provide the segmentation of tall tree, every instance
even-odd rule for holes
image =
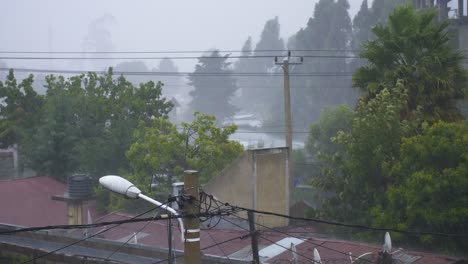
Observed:
[[[3,61],[0,60],[0,68],[2,68],[2,70],[0,70],[0,81],[5,81],[7,74],[8,76],[8,71],[6,71],[7,67],[7,64]]]
[[[150,71],[144,61],[141,61],[135,60],[133,61],[126,61],[116,64],[114,68],[112,69],[116,72],[135,72],[146,73]],[[142,74],[140,75],[136,75],[124,74],[122,75],[126,75],[126,80],[130,81],[133,85],[137,86],[141,83],[144,83],[150,80],[151,78]]]
[[[353,36],[352,47],[355,49],[361,49],[362,45],[368,41],[372,40],[374,36],[372,32],[373,27],[379,24],[384,24],[387,22],[388,16],[394,9],[397,6],[411,1],[409,0],[376,0],[372,1],[372,7],[369,7],[368,0],[363,0],[360,9],[356,15],[353,20]]]
[[[272,100],[281,92],[282,82],[279,76],[268,76],[273,72],[279,72],[272,58],[263,58],[260,56],[275,55],[282,55],[285,48],[283,39],[280,36],[280,26],[278,16],[267,21],[263,29],[259,40],[252,53],[252,43],[250,37],[243,46],[243,54],[253,55],[257,57],[240,60],[234,70],[239,73],[257,73],[257,76],[239,76],[238,80],[240,91],[240,107],[248,111],[259,113],[264,116],[269,112],[272,107],[277,107]]]
[[[374,97],[385,87],[394,87],[397,82],[402,80],[409,94],[409,99],[404,116],[410,116],[412,111],[420,109],[428,121],[441,120],[455,120],[461,117],[455,106],[455,99],[464,97],[468,91],[466,83],[466,73],[461,64],[463,56],[449,45],[450,36],[447,31],[448,22],[435,23],[436,14],[432,11],[416,11],[411,5],[404,5],[396,8],[389,18],[388,24],[384,26],[378,25],[373,29],[376,39],[366,44],[361,56],[367,60],[368,64],[359,68],[353,77],[353,86],[361,88],[364,92],[363,101],[365,102]]]
[[[33,82],[33,75],[30,75],[20,83],[17,82],[13,70],[10,70],[5,82],[0,81],[0,99],[2,102],[0,105],[0,148],[6,148],[16,145],[21,154],[23,148],[32,142],[32,138],[36,131],[36,127],[39,123],[42,108],[44,101],[43,97],[35,92],[32,86]],[[23,162],[21,158],[21,166],[23,166]]]
[[[347,0],[332,1],[326,0],[321,0],[315,5],[314,14],[309,20],[306,27],[298,31],[294,39],[295,46],[292,48],[300,51],[293,53],[298,56],[303,55],[312,56],[316,55],[316,58],[305,58],[304,63],[292,69],[291,74],[300,73],[305,76],[291,76],[291,88],[293,112],[293,126],[298,130],[303,129],[307,129],[310,124],[318,120],[321,110],[327,105],[336,105],[344,103],[354,104],[356,95],[351,88],[350,77],[346,76],[348,67],[344,51],[348,48],[351,37],[351,20],[348,13],[349,5]],[[308,75],[315,72],[322,73],[317,76],[310,76]],[[319,52],[321,49],[326,51]]]
[[[163,96],[169,98],[175,98],[178,100],[185,100],[181,97],[188,97],[188,88],[183,86],[182,80],[180,76],[177,76],[178,68],[174,62],[174,61],[168,58],[165,58],[160,61],[157,68],[153,69],[153,71],[161,72],[161,76],[156,76],[157,80],[162,82],[163,86]]]
[[[202,113],[215,115],[218,120],[223,121],[224,119],[232,117],[238,109],[231,103],[231,99],[236,91],[237,89],[236,79],[231,76],[232,72],[230,68],[230,62],[227,62],[229,55],[222,56],[218,50],[213,50],[209,56],[203,56],[199,58],[199,62],[195,67],[195,71],[189,75],[189,84],[195,88],[189,93],[193,100],[190,104],[192,110],[202,112]]]

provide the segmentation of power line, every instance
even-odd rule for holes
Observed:
[[[230,56],[229,54],[224,56],[158,56],[132,57],[109,57],[105,56],[97,57],[55,57],[51,56],[47,57],[42,56],[38,57],[28,56],[0,56],[0,60],[162,60],[166,59],[177,60],[183,60],[206,59],[270,59],[275,57],[279,57],[283,56],[282,54],[270,55],[238,55]],[[361,58],[360,56],[352,55],[303,55],[299,56],[291,56],[292,58],[296,57],[313,58]]]
[[[293,251],[289,248],[283,246],[273,241],[268,239],[265,237],[261,235],[260,235],[262,238],[283,248],[287,250],[292,252]],[[222,219],[244,230],[248,231],[250,231],[240,225],[237,224],[225,218]],[[296,254],[304,258],[313,262],[314,263],[318,263],[315,260],[303,255],[296,252]],[[237,217],[239,216],[233,215]],[[244,220],[246,219],[241,218]],[[258,224],[257,221],[256,224]]]
[[[147,227],[151,222],[152,221],[147,221],[144,226],[137,231],[133,236],[131,236],[122,244],[110,254],[106,257],[105,261],[110,260],[110,258],[122,248],[129,243],[130,240],[135,237]],[[159,208],[162,206],[167,204],[169,202],[166,202],[155,208]],[[157,214],[156,212],[153,218],[153,220],[156,218]]]
[[[352,254],[348,252],[348,253],[337,250],[323,245],[324,244],[318,244],[313,242],[308,239],[305,239],[304,241],[317,247],[321,247],[337,253],[342,254],[349,257],[350,256],[357,258],[357,256],[353,256]],[[294,238],[301,239],[297,237],[291,235],[286,232],[281,232],[283,231],[276,230],[265,225],[259,224],[261,223],[256,222],[256,224],[263,227],[273,231],[274,232],[280,233]],[[243,220],[248,220],[246,219],[241,217],[236,215],[237,214],[233,214],[233,216],[237,217]],[[264,235],[263,238],[268,240]],[[370,261],[363,259],[367,262],[371,262]]]
[[[181,54],[206,53],[210,53],[210,50],[177,50],[157,51],[153,50],[141,51],[25,51],[3,50],[0,54]],[[254,53],[277,52],[289,52],[287,51],[296,52],[343,52],[358,53],[364,51],[360,49],[276,49],[254,50],[215,50],[222,53]],[[468,50],[464,49],[460,49],[457,51],[464,52],[468,52]]]
[[[216,216],[224,214],[229,212],[217,212],[201,213],[193,215],[177,215],[152,217],[140,218],[136,218],[155,209],[154,208],[146,212],[126,220],[113,221],[96,223],[91,224],[73,225],[58,225],[37,227],[23,228],[13,230],[3,231],[0,232],[0,235],[8,235],[25,232],[31,232],[45,230],[52,230],[61,229],[65,230],[74,229],[80,229],[100,227],[110,225],[117,225],[142,222],[163,220],[172,219],[182,218],[187,217],[209,217]]]
[[[38,259],[43,258],[49,255],[77,244],[84,241],[101,234],[117,227],[121,225],[120,223],[115,225],[108,228],[102,230],[94,234],[79,240],[59,248],[40,255],[31,259],[21,263],[22,264],[33,262]],[[131,220],[134,220],[141,216],[150,212],[160,207],[160,206],[153,208],[131,218]]]
[[[281,73],[274,73],[256,72],[246,73],[224,72],[208,72],[204,73],[188,72],[151,72],[129,71],[113,71],[112,73],[115,75],[125,75],[148,76],[201,76],[212,77],[221,76],[258,77],[258,76],[265,77],[281,77],[284,75]],[[7,71],[12,70],[18,72],[25,72],[48,73],[78,74],[92,73],[101,74],[107,74],[107,71],[79,70],[38,69],[30,68],[0,68],[0,71]],[[289,75],[294,76],[304,76],[308,77],[313,76],[330,76],[334,77],[343,76],[352,76],[353,72],[312,72],[308,73],[294,73]]]
[[[244,239],[250,236],[252,234],[250,233],[243,235],[225,240],[224,241],[213,244],[200,249],[201,251],[206,250],[211,248],[216,247],[229,242],[239,239]],[[170,259],[165,259],[153,263],[151,264],[156,264],[163,263],[169,260]],[[178,258],[182,257],[184,255],[178,255],[180,256],[176,256],[175,259]],[[208,230],[207,232],[209,232]]]
[[[276,216],[290,219],[295,220],[307,221],[336,226],[339,226],[366,230],[388,232],[392,232],[418,236],[425,235],[429,235],[447,237],[468,237],[468,234],[462,234],[446,233],[438,232],[416,231],[404,230],[392,228],[377,227],[373,227],[364,225],[352,224],[326,220],[313,218],[295,217],[287,215],[272,212],[256,210],[237,206],[233,206],[231,205],[234,209],[238,209],[242,210],[249,211],[260,214]]]
[[[155,51],[150,50],[146,51],[11,51],[5,50],[0,52],[0,54],[180,54],[203,53],[210,53],[210,50],[191,50]],[[274,49],[254,50],[215,50],[222,53],[252,53],[275,52],[289,52],[287,51],[296,52],[359,52],[363,50],[355,49],[286,49]]]

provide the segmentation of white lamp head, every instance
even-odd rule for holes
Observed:
[[[113,175],[106,175],[108,176],[104,176],[99,179],[99,183],[105,188],[111,191],[125,196],[128,198],[137,199],[139,194],[141,194],[141,191],[133,184],[127,180],[119,176]]]

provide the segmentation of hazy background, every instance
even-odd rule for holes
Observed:
[[[104,1],[59,1],[55,0],[35,1],[20,0],[18,1],[2,1],[2,14],[0,18],[0,34],[3,40],[0,44],[0,51],[86,51],[90,44],[86,40],[87,36],[94,33],[98,38],[101,32],[90,32],[93,23],[106,28],[111,35],[101,35],[100,48],[112,51],[171,51],[204,50],[216,48],[223,50],[239,50],[248,36],[252,37],[253,44],[257,42],[266,21],[278,15],[281,28],[280,35],[286,40],[301,28],[306,26],[308,20],[312,15],[317,0],[304,0],[286,1],[282,0],[228,1],[203,0],[199,1],[124,1],[120,0]],[[8,67],[48,67],[61,68],[65,66],[82,69],[92,69],[94,65],[81,61],[66,62],[62,61],[21,61],[7,60]],[[176,63],[180,71],[192,71],[194,61],[178,61]],[[349,0],[351,18],[355,15],[359,8],[362,0]],[[155,60],[144,60],[150,69],[159,63]],[[109,65],[117,62],[107,61]]]

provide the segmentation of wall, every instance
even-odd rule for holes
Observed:
[[[243,207],[289,215],[288,148],[271,148],[265,149],[248,150],[244,153],[228,167],[206,184],[203,188],[206,192],[212,194],[221,201]],[[256,214],[257,222],[268,227],[276,227],[287,226],[289,222],[286,218]],[[241,217],[245,218],[246,214],[240,214]]]

